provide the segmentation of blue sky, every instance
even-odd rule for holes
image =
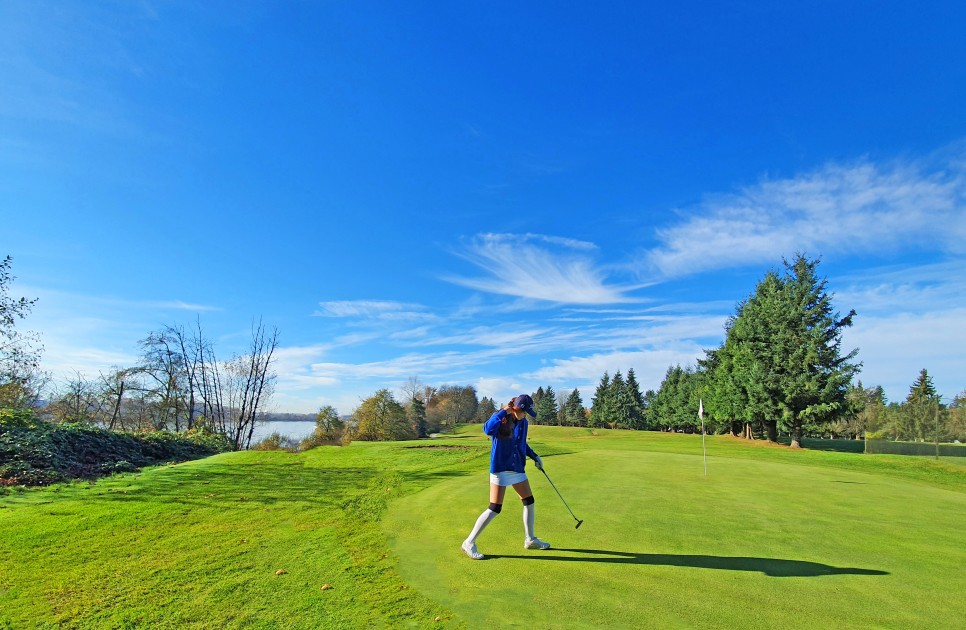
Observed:
[[[309,412],[329,403],[345,414],[378,388],[398,389],[412,376],[430,385],[469,384],[499,400],[549,384],[560,392],[579,387],[587,404],[602,373],[633,368],[644,388],[657,388],[669,364],[689,364],[723,339],[723,322],[766,271],[799,252],[819,258],[839,312],[858,311],[844,349],[859,347],[863,384],[882,384],[890,400],[901,400],[923,367],[946,398],[966,389],[966,42],[966,5],[960,2],[680,2],[676,3],[420,2],[56,2],[5,0],[0,9],[0,252],[14,256],[15,293],[40,299],[24,326],[42,334],[45,366],[57,379],[134,364],[140,339],[163,325],[201,323],[222,356],[241,351],[257,317],[280,329],[275,410]]]

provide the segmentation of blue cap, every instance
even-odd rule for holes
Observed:
[[[529,395],[523,394],[514,398],[512,402],[513,406],[518,409],[521,409],[527,412],[532,417],[536,419],[537,415],[533,408],[533,400]]]

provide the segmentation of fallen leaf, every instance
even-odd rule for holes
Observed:
[[[288,572],[283,569],[280,569],[275,572],[276,577],[277,576],[279,576],[287,573]]]
[[[325,584],[321,586],[320,590],[325,591],[325,590],[329,590],[333,588],[331,584]]]

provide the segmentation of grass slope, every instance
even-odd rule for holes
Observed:
[[[585,525],[575,531],[573,521],[541,474],[530,471],[537,499],[537,530],[559,549],[525,553],[519,505],[513,498],[480,540],[481,549],[495,559],[473,563],[457,547],[486,502],[488,444],[475,425],[458,436],[432,442],[353,445],[294,454],[275,452],[232,453],[100,480],[0,496],[0,628],[145,628],[594,627],[958,627],[964,614],[966,547],[966,469],[912,458],[803,451],[749,445],[724,438],[709,439],[709,477],[702,476],[700,437],[533,427],[532,440],[556,483]]]
[[[393,445],[361,444],[347,448],[325,448],[298,455],[279,452],[241,452],[118,476],[94,484],[79,483],[0,497],[0,628],[66,627],[91,628],[367,628],[433,625],[434,618],[450,619],[448,611],[403,584],[376,519],[401,489],[403,473],[413,491],[433,482],[466,456],[460,451],[437,452],[430,457]]]

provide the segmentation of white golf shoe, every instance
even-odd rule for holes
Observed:
[[[466,554],[469,558],[476,560],[480,560],[484,558],[483,554],[479,553],[475,543],[471,543],[468,541],[464,541],[461,546],[461,548]]]
[[[540,538],[529,538],[525,540],[524,549],[539,549],[543,550],[548,549],[551,547],[550,543],[539,539]]]

